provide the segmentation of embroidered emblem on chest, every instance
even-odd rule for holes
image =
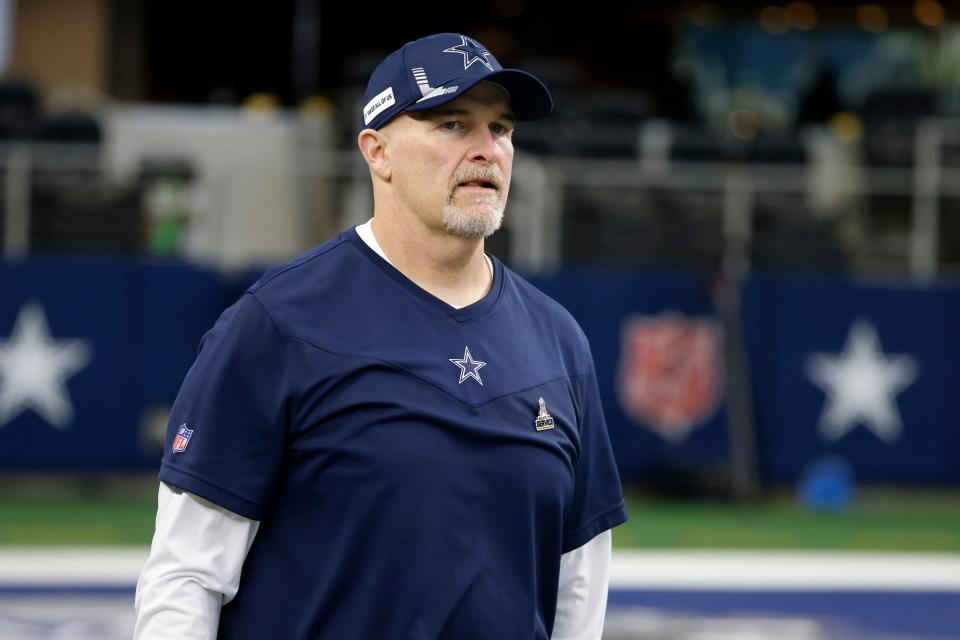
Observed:
[[[465,347],[463,359],[451,358],[448,360],[460,369],[458,385],[462,383],[469,378],[472,378],[482,386],[483,382],[479,374],[479,369],[485,366],[488,363],[473,359],[469,347]]]
[[[545,401],[543,397],[539,397],[539,412],[534,422],[537,431],[542,431],[555,428],[555,420],[547,411]]]

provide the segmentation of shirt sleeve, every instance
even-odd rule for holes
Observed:
[[[580,547],[561,555],[556,617],[551,638],[555,640],[599,640],[602,635],[608,591],[612,540],[611,532],[607,529]]]
[[[565,517],[562,553],[566,553],[582,545],[600,533],[626,521],[627,515],[619,474],[610,444],[595,375],[592,371],[589,375],[579,377],[575,388],[579,398],[580,451],[575,466],[575,480],[572,500]]]
[[[190,493],[181,492],[161,483],[158,495],[158,507],[155,532],[149,556],[138,580],[134,605],[136,614],[134,640],[211,640],[216,637],[221,605],[230,602],[237,592],[243,563],[257,532],[259,523],[234,514]]]
[[[221,315],[216,324],[203,338],[197,358],[188,372],[172,409],[159,477],[162,481],[206,499],[248,519],[260,520],[278,477],[284,454],[291,394],[288,388],[289,375],[285,341],[269,315],[254,294],[248,293]]]

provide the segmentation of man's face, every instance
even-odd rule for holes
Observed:
[[[507,93],[498,85],[484,81],[457,99],[433,109],[402,114],[386,126],[394,146],[391,162],[394,189],[403,206],[411,211],[432,230],[442,229],[454,235],[472,239],[487,237],[500,227],[509,189],[513,156],[512,134],[515,120],[510,110]]]

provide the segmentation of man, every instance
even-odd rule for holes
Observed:
[[[579,327],[562,308],[483,252],[484,238],[499,228],[511,178],[514,121],[546,116],[553,101],[541,82],[523,71],[504,69],[478,42],[457,34],[438,34],[409,43],[386,58],[370,78],[362,111],[359,147],[370,168],[375,203],[373,220],[266,274],[207,333],[173,408],[163,461],[156,536],[137,589],[137,638],[430,639],[599,638],[605,612],[611,529],[627,517],[603,419],[589,347]]]

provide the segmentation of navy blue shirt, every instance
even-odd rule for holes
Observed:
[[[420,288],[371,250],[352,229],[290,263],[270,270],[224,313],[205,337],[172,410],[160,479],[262,524],[242,570],[239,593],[221,612],[220,638],[439,639],[544,639],[550,636],[556,608],[560,556],[626,519],[623,497],[600,405],[591,354],[583,332],[564,309],[495,260],[492,290],[477,303],[457,310]]]

